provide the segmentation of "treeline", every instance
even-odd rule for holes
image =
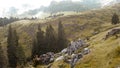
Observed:
[[[0,18],[0,26],[3,26],[7,24],[11,23],[15,21],[18,21],[20,19],[15,17],[9,17],[11,18],[3,17],[5,18]]]
[[[62,50],[63,48],[67,47],[68,41],[66,38],[63,26],[61,22],[59,22],[58,26],[58,30],[57,31],[59,32],[56,33],[53,27],[51,26],[53,25],[48,25],[46,28],[46,32],[45,32],[41,30],[41,26],[39,24],[38,28],[38,32],[37,30],[35,38],[33,41],[32,58],[33,57],[36,55],[40,55],[48,52],[58,52]]]
[[[58,27],[58,32],[56,33],[53,27],[51,26],[53,25],[48,25],[46,28],[46,32],[42,31],[41,27],[39,24],[38,27],[34,40],[33,38],[33,46],[31,51],[32,51],[31,53],[31,55],[32,53],[31,58],[36,55],[40,55],[44,53],[51,52],[58,52],[62,50],[63,48],[67,47],[67,44],[68,42],[66,38],[63,26],[61,22],[59,22]],[[25,55],[25,52],[23,48],[19,43],[19,36],[17,35],[17,31],[9,25],[7,40],[7,51],[2,47],[5,47],[0,44],[0,68],[7,68],[9,67],[14,68],[19,67],[17,68],[22,68],[26,65],[27,61],[26,59],[27,59]]]
[[[8,18],[6,17],[2,18],[1,16],[0,21],[0,26],[3,26],[11,23],[16,21],[23,20],[32,20],[39,19],[36,17],[26,18],[28,17],[22,18],[12,17]]]

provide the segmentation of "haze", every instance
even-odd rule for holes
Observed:
[[[2,16],[3,17],[8,15],[12,12],[14,14],[16,12],[19,14],[21,14],[25,12],[26,11],[38,8],[41,6],[48,6],[49,5],[51,1],[54,1],[52,0],[0,0],[0,10],[1,8],[0,13],[0,18]],[[106,4],[111,1],[113,0],[105,0],[103,1],[101,0],[101,3]],[[62,0],[53,0],[58,2],[60,1],[64,1]],[[82,1],[80,0],[71,0],[74,1]],[[14,9],[16,11],[13,12]],[[66,1],[67,1],[68,0],[66,0]],[[99,1],[100,0],[98,0],[98,1]]]

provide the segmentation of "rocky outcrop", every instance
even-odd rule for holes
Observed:
[[[119,33],[120,35],[120,28],[116,28],[118,29],[113,29],[107,33],[107,34],[104,39],[106,40],[107,39],[112,36],[116,36],[117,39],[118,35]]]

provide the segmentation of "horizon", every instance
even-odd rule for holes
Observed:
[[[0,17],[2,17],[11,16],[11,15],[16,13],[17,15],[24,14],[22,13],[26,12],[30,10],[33,10],[41,7],[42,6],[46,6],[46,7],[50,5],[51,1],[58,1],[56,2],[65,1],[70,1],[68,0],[46,0],[40,1],[42,0],[35,0],[37,1],[33,0],[28,0],[20,1],[22,0],[17,0],[17,3],[16,0],[8,0],[10,1],[6,0],[0,0],[0,10],[1,8],[0,13]],[[100,2],[103,4],[103,2],[106,6],[107,3],[113,1],[111,0],[105,0]],[[71,0],[74,1],[83,1],[81,0]]]

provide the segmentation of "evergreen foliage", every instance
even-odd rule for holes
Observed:
[[[119,18],[117,14],[115,12],[114,15],[112,17],[112,24],[118,24],[119,22]]]
[[[17,35],[16,30],[11,27],[11,26],[10,24],[8,32],[7,44],[8,46],[7,47],[8,51],[7,49],[8,54],[9,64],[10,67],[16,68],[17,65],[23,65],[25,61],[25,54],[22,48],[19,44],[18,41],[19,39]]]

